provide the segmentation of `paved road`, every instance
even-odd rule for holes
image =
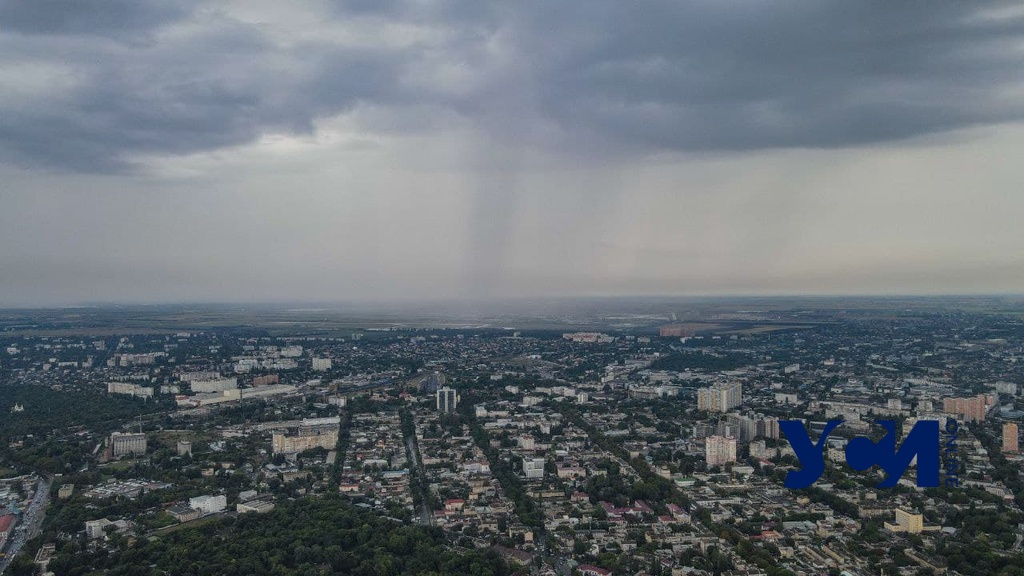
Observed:
[[[32,501],[28,508],[24,511],[20,521],[14,531],[6,550],[7,556],[0,561],[0,575],[4,572],[9,564],[22,548],[26,541],[36,536],[40,530],[49,496],[51,481],[43,477],[37,484],[37,488]]]
[[[415,442],[415,436],[406,437],[405,441],[408,455],[411,460],[411,465],[418,475],[422,475],[423,473],[420,463],[420,457]],[[421,505],[419,513],[418,524],[427,526],[431,524],[431,513],[425,500]]]

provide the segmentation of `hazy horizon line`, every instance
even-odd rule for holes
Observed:
[[[396,298],[360,298],[329,300],[169,300],[162,301],[132,300],[90,302],[0,305],[0,310],[39,310],[96,309],[130,307],[192,306],[203,307],[223,307],[234,306],[275,307],[298,306],[317,308],[348,306],[456,304],[505,304],[534,301],[561,302],[569,301],[656,300],[692,300],[696,301],[735,300],[794,300],[863,299],[945,299],[968,298],[1024,298],[1024,292],[959,292],[937,293],[881,292],[819,293],[794,293],[670,294],[569,295],[488,297],[448,297]]]

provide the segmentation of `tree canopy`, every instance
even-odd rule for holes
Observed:
[[[118,551],[86,551],[73,544],[64,545],[48,567],[59,576],[83,576],[100,573],[116,576],[171,574],[186,576],[229,575],[271,575],[328,574],[379,575],[421,574],[426,575],[457,574],[480,576],[503,576],[510,573],[508,566],[495,552],[457,551],[450,549],[440,529],[405,525],[356,508],[335,495],[321,499],[305,499],[283,503],[269,513],[243,515],[173,532],[153,538],[142,538]]]

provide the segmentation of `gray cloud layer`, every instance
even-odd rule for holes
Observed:
[[[23,34],[58,35],[79,35],[97,37],[126,38],[137,38],[164,25],[187,17],[195,7],[195,2],[161,2],[157,0],[98,0],[86,3],[73,0],[8,0],[0,5],[0,21],[5,31]]]
[[[367,130],[432,129],[441,118],[459,118],[490,139],[556,150],[571,148],[590,154],[632,155],[660,151],[746,150],[785,147],[845,147],[1021,119],[1024,102],[1018,95],[1024,18],[1009,2],[790,2],[704,2],[590,0],[586,2],[356,1],[336,3],[320,17],[325,33],[275,37],[264,24],[239,18],[230,10],[179,2],[132,1],[13,0],[0,4],[0,79],[12,89],[1,92],[0,153],[10,162],[78,172],[123,172],[140,156],[189,154],[249,143],[268,133],[311,133],[316,120],[370,105],[376,110]],[[354,42],[330,36],[333,24],[371,31],[369,40]],[[422,38],[390,42],[396,26],[426,31]]]
[[[1024,147],[1024,11],[1017,2],[737,1],[604,0],[483,2],[476,0],[354,0],[311,3],[274,0],[0,0],[0,305],[93,301],[248,300],[718,293],[1013,292],[1024,286],[1020,148]]]

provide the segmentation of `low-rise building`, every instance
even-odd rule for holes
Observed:
[[[275,505],[273,502],[268,499],[256,499],[243,502],[241,502],[236,505],[236,509],[238,513],[264,513],[274,509]]]
[[[895,523],[884,523],[885,528],[893,532],[901,532],[911,534],[920,534],[924,529],[923,516],[920,514],[913,513],[904,509],[898,508],[895,512]]]
[[[104,527],[105,528],[112,523],[112,522],[104,518],[85,522],[85,530],[87,538],[92,539],[97,539],[105,537]]]
[[[166,510],[179,522],[186,522],[197,519],[201,517],[201,512],[186,503],[182,503],[170,507]]]
[[[202,515],[212,514],[221,512],[225,510],[227,505],[225,495],[214,496],[208,495],[201,496],[190,498],[189,502],[189,506],[200,511]]]

